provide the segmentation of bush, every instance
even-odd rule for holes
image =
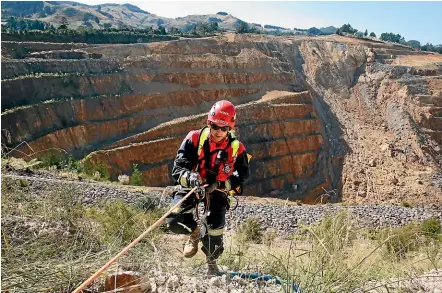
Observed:
[[[70,154],[66,163],[66,165],[67,169],[72,170],[79,172],[83,172],[83,163],[79,160],[73,159],[75,158],[71,155]]]
[[[106,180],[108,180],[110,179],[110,175],[108,171],[106,166],[102,163],[96,163],[92,162],[86,158],[83,163],[83,172],[88,175],[91,176],[93,176],[96,172],[100,173],[100,178],[102,178]]]
[[[420,239],[421,228],[419,224],[412,223],[399,228],[389,229],[384,230],[379,233],[379,241],[385,242],[385,247],[387,252],[391,254],[395,257],[399,259],[404,258],[408,252],[415,251],[419,247]]]
[[[441,233],[441,225],[439,221],[436,217],[431,217],[431,218],[424,220],[421,225],[421,230],[424,234],[429,236],[434,237]]]
[[[412,204],[408,202],[405,201],[401,203],[401,205],[402,207],[413,208]]]
[[[143,185],[142,174],[140,170],[139,171],[138,166],[137,164],[133,164],[133,172],[131,176],[130,177],[130,184],[133,185],[141,186]]]
[[[247,241],[256,243],[260,243],[262,239],[262,229],[258,218],[249,218],[239,226],[238,231],[238,235],[242,240],[247,242]]]
[[[103,242],[112,242],[116,238],[121,238],[122,241],[132,241],[136,236],[137,232],[135,228],[134,222],[136,222],[136,211],[120,200],[117,201],[106,203],[102,210],[95,208],[88,209],[86,216],[99,223],[102,229],[102,238]]]
[[[89,208],[86,212],[86,216],[99,224],[101,228],[101,237],[103,243],[112,243],[117,239],[125,243],[132,241],[142,233],[159,218],[162,211],[154,208],[148,212],[144,212],[128,204],[121,200],[109,201],[101,208],[95,208],[97,207]],[[153,234],[154,236],[158,234]]]
[[[64,167],[65,159],[66,154],[58,151],[52,150],[51,150],[42,155],[39,159],[39,161],[41,161],[40,167],[47,167],[56,166],[58,170]]]
[[[343,211],[334,217],[329,215],[323,218],[319,223],[312,225],[310,229],[306,229],[310,234],[310,236],[313,240],[314,246],[323,253],[322,258],[327,259],[336,253],[340,253],[343,249],[351,244],[355,237],[354,229],[352,229],[352,223],[347,212]]]

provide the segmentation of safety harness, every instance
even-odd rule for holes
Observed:
[[[227,154],[226,150],[230,147],[232,147],[232,156],[235,162],[239,150],[240,142],[236,138],[233,132],[228,132],[228,142],[227,146],[223,149],[217,149],[211,152],[210,151],[209,137],[210,133],[210,128],[206,125],[201,131],[198,140],[198,146],[197,151],[198,163],[196,169],[197,173],[200,168],[201,168],[201,164],[204,159],[204,167],[207,172],[207,175],[214,177],[210,179],[216,180],[216,175],[218,173],[221,163],[227,161]],[[240,187],[238,187],[237,190],[230,190],[229,192],[219,189],[216,190],[226,193],[228,202],[230,207],[231,207],[232,202],[235,202],[235,206],[232,210],[236,209],[238,205],[238,200],[235,195],[241,193]],[[211,168],[211,161],[212,155],[217,152],[217,154],[213,168]],[[209,207],[210,199],[207,195],[203,197],[206,201],[206,209]],[[187,207],[179,212],[184,213],[190,212],[193,207]],[[204,158],[200,159],[199,158],[204,149]],[[248,161],[250,161],[251,155],[247,154]],[[197,216],[195,217],[199,218],[198,213],[198,209],[196,209]],[[196,195],[197,199],[199,200],[200,195]],[[213,175],[209,175],[210,171]]]
[[[199,137],[198,144],[198,158],[201,154],[201,152],[204,148],[205,170],[211,170],[210,166],[211,164],[211,156],[216,152],[218,152],[217,157],[213,171],[217,172],[222,159],[224,161],[228,158],[225,156],[226,152],[225,151],[231,146],[233,151],[232,156],[234,161],[236,159],[240,145],[239,141],[236,138],[233,132],[228,132],[229,140],[227,146],[222,150],[218,149],[210,152],[210,147],[208,138],[210,134],[210,128],[207,126],[201,130]]]

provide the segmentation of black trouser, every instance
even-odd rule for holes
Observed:
[[[225,221],[226,212],[228,208],[228,204],[227,195],[223,192],[216,190],[209,195],[205,195],[209,200],[203,199],[205,210],[208,202],[208,210],[205,225],[205,231],[202,240],[203,245],[202,250],[209,259],[217,259],[222,253],[224,249],[223,244],[223,232],[226,220]],[[172,214],[166,219],[167,226],[171,232],[179,234],[189,234],[197,228],[197,223],[193,216],[193,212],[198,203],[194,193],[182,203],[180,210]],[[182,197],[187,193],[184,191],[179,191],[173,197]]]

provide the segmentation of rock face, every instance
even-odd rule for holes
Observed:
[[[10,148],[21,144],[13,154],[19,156],[45,153],[48,148],[61,148],[79,158],[85,158],[88,165],[105,171],[114,181],[119,175],[132,174],[135,163],[142,172],[144,184],[152,186],[165,186],[173,183],[169,175],[177,148],[188,131],[203,127],[207,111],[216,100],[227,99],[238,105],[238,123],[235,130],[251,155],[251,176],[245,192],[249,195],[271,195],[282,198],[299,199],[309,203],[340,200],[365,201],[401,200],[405,191],[409,191],[418,198],[425,192],[442,201],[439,183],[433,179],[441,165],[441,85],[442,57],[413,51],[407,48],[337,36],[311,38],[256,36],[227,34],[219,37],[145,44],[81,46],[81,52],[93,59],[31,59],[2,61],[2,139]],[[399,182],[390,187],[386,175],[392,173]],[[54,53],[39,56],[57,57],[53,48],[44,47]],[[384,152],[379,148],[382,144],[393,145]]]

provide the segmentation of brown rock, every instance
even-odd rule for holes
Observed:
[[[141,293],[152,292],[150,282],[141,282],[142,278],[143,279],[140,273],[131,271],[123,271],[116,274],[111,275],[106,278],[104,288],[105,291],[113,291],[111,290],[126,288],[117,292],[124,293]]]
[[[392,184],[397,185],[399,181],[396,177],[392,177],[390,181],[391,183]]]

